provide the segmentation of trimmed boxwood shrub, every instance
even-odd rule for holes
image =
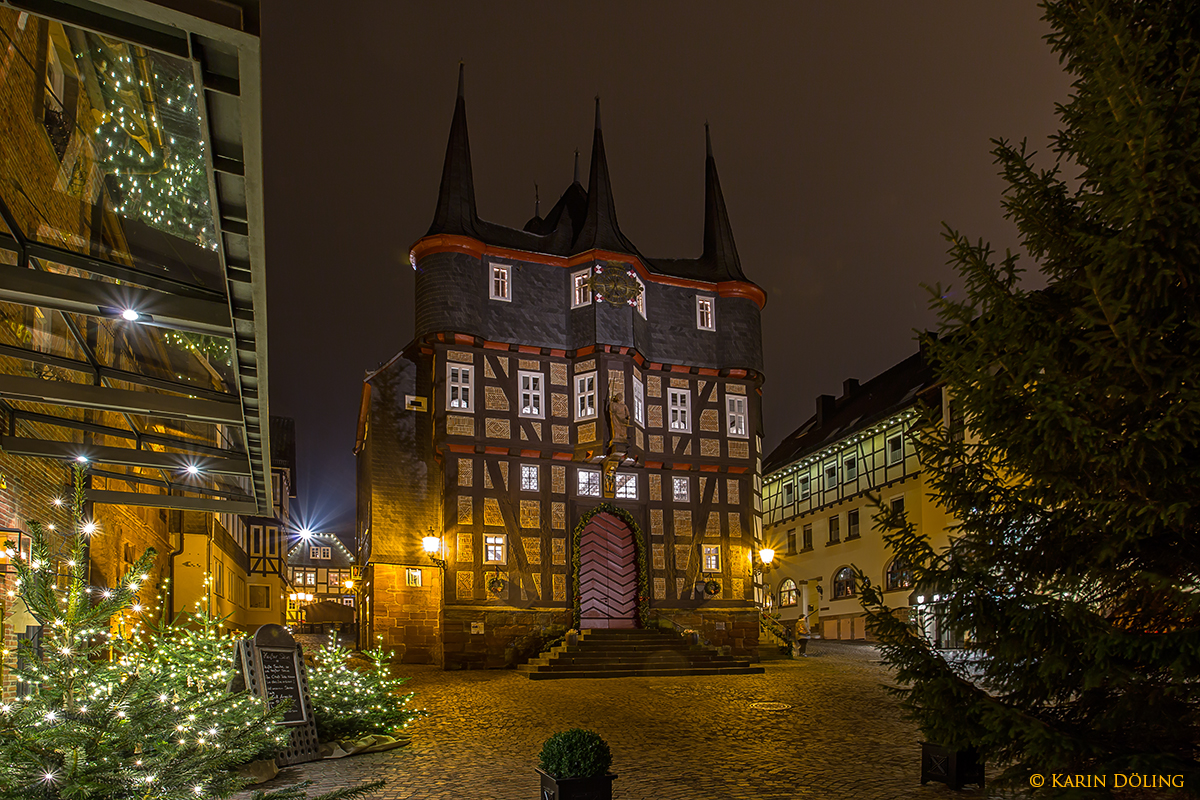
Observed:
[[[539,765],[542,770],[556,779],[597,777],[606,774],[613,762],[609,746],[599,734],[593,731],[576,728],[556,733],[547,739],[539,756]]]

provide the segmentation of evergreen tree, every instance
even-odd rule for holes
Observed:
[[[336,634],[332,634],[330,640],[315,654],[313,666],[308,670],[309,690],[319,737],[323,741],[349,738],[370,734],[395,734],[425,712],[407,708],[413,695],[401,693],[400,688],[407,678],[390,678],[390,654],[378,648],[364,653],[372,667],[363,671],[350,665],[352,652],[337,643]]]
[[[965,300],[935,289],[933,305],[941,317],[940,335],[927,343],[968,426],[966,437],[927,418],[918,449],[934,493],[957,521],[950,552],[936,553],[901,514],[880,513],[886,539],[912,566],[919,593],[941,596],[943,618],[969,637],[968,663],[949,660],[885,607],[881,591],[860,575],[865,607],[902,685],[901,694],[929,739],[958,748],[974,746],[993,761],[1008,765],[1005,779],[1027,787],[1033,773],[1184,775],[1191,792],[1200,781],[1200,492],[1200,92],[1200,6],[1180,0],[1050,0],[1042,5],[1053,32],[1046,38],[1075,82],[1052,144],[1057,166],[1040,170],[1025,146],[998,141],[993,151],[1007,185],[1003,206],[1049,286],[1040,292],[1022,288],[1016,254],[997,258],[988,246],[949,232],[950,254],[966,286]],[[1047,783],[1046,796],[1083,796]]]

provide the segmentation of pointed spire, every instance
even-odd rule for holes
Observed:
[[[621,233],[617,223],[614,200],[612,196],[601,127],[600,99],[597,95],[594,135],[587,198],[587,210],[583,226],[574,244],[574,253],[594,249],[601,249],[634,254],[638,251]]]
[[[713,155],[710,130],[707,121],[705,125],[706,147],[705,192],[705,211],[702,261],[708,261],[721,279],[743,281],[747,280],[742,270],[726,208]]]
[[[442,234],[462,235],[477,238],[476,225],[477,219],[465,107],[464,64],[460,62],[457,98],[447,148],[435,216],[427,235]]]

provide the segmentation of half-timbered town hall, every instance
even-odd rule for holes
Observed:
[[[521,661],[567,628],[688,627],[736,654],[756,652],[759,628],[752,556],[760,539],[762,345],[759,318],[766,294],[743,273],[708,143],[703,251],[697,259],[645,257],[619,229],[601,129],[598,101],[587,189],[576,178],[545,217],[536,214],[520,231],[486,221],[477,216],[461,76],[433,224],[410,252],[416,275],[416,331],[412,343],[364,380],[357,444],[359,558],[365,565],[362,640],[381,640],[408,662],[436,662],[448,668],[499,666]]]

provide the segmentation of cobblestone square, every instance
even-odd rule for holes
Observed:
[[[610,743],[614,758],[616,800],[855,798],[886,800],[980,798],[986,795],[972,787],[956,793],[939,784],[919,784],[919,733],[884,687],[891,679],[874,646],[817,641],[810,648],[811,657],[796,660],[764,659],[765,675],[532,681],[513,671],[446,672],[426,667],[405,667],[416,706],[427,708],[431,715],[412,724],[412,745],[392,751],[324,761],[287,769],[263,789],[305,779],[316,781],[311,793],[384,777],[388,785],[376,798],[463,798],[467,800],[537,800],[539,783],[534,769],[542,742],[553,732],[573,727],[595,729]],[[783,711],[756,710],[751,704],[764,702],[790,705]]]

